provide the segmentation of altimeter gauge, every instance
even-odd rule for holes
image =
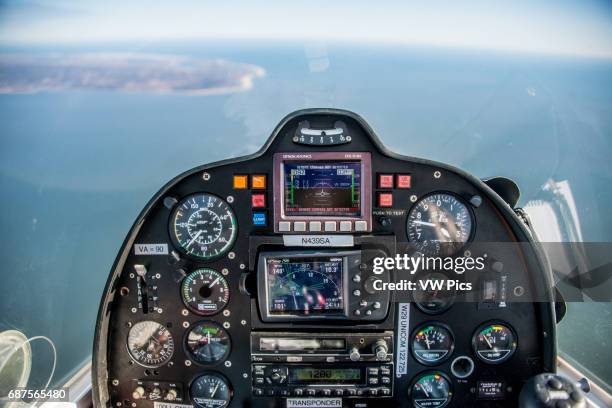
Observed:
[[[413,206],[408,215],[407,224],[407,235],[409,240],[417,250],[427,255],[446,256],[456,253],[466,244],[471,237],[473,229],[472,215],[467,205],[455,195],[447,193],[434,193],[424,197]]]

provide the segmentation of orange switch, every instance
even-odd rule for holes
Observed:
[[[248,185],[248,176],[246,175],[234,175],[233,178],[233,188],[236,189],[247,189]]]
[[[266,189],[266,175],[252,175],[251,180],[251,188],[254,189]]]

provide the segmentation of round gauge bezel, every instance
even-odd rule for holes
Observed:
[[[157,322],[153,320],[142,320],[132,324],[129,329],[125,339],[126,348],[130,357],[132,361],[141,366],[147,368],[158,368],[163,366],[167,364],[172,358],[176,350],[176,346],[175,339],[170,330],[167,326],[161,323]],[[146,322],[151,322],[155,323],[160,326],[164,327],[168,332],[172,341],[173,346],[172,348],[172,352],[169,357],[159,364],[147,364],[140,361],[133,355],[129,345],[129,337],[132,330],[140,323],[144,323]]]
[[[183,303],[188,310],[193,313],[199,316],[208,317],[216,315],[226,308],[231,298],[231,293],[228,281],[223,274],[215,269],[208,267],[200,267],[193,270],[184,276],[182,280],[179,288],[180,292],[180,297]],[[217,310],[211,313],[207,313],[194,309],[190,306],[188,304],[183,296],[184,286],[186,279],[193,274],[200,271],[211,271],[217,274],[225,281],[227,289],[227,300],[223,306]]]
[[[168,234],[173,245],[180,253],[193,260],[201,262],[208,262],[220,259],[229,252],[230,252],[235,243],[238,236],[238,221],[235,212],[230,203],[219,195],[207,192],[195,192],[184,196],[172,207],[168,223]],[[227,245],[226,249],[218,254],[208,257],[204,257],[188,252],[178,240],[174,230],[176,214],[182,204],[194,196],[205,196],[203,195],[211,196],[225,203],[228,207],[231,213],[231,216],[234,222],[234,232],[230,240]]]
[[[435,374],[439,375],[446,380],[449,385],[448,398],[444,404],[435,408],[443,408],[449,405],[452,400],[454,394],[453,389],[453,383],[448,375],[440,370],[427,370],[419,373],[411,380],[410,385],[408,389],[408,397],[411,403],[414,407],[418,407],[413,400],[413,388],[416,383],[422,378],[427,375]]]
[[[430,192],[418,198],[407,211],[405,223],[406,233],[406,237],[410,245],[415,252],[421,253],[427,256],[453,256],[464,250],[469,246],[473,239],[477,228],[475,215],[472,206],[460,195],[454,192],[443,190]],[[422,241],[411,241],[409,234],[410,229],[409,222],[411,213],[421,202],[429,197],[438,194],[448,195],[453,197],[467,208],[471,223],[471,228],[467,240],[459,247],[451,253],[447,254],[435,253],[430,253],[417,247],[418,242],[424,242]]]
[[[185,354],[190,361],[197,365],[204,367],[209,367],[217,365],[226,360],[232,350],[233,341],[228,331],[220,324],[214,321],[210,320],[198,320],[189,326],[185,331],[183,337],[183,349]],[[226,351],[223,356],[216,361],[212,362],[201,362],[195,359],[191,351],[188,346],[188,338],[189,334],[194,328],[201,324],[205,324],[215,326],[219,328],[224,332],[227,337],[229,341],[228,349]]]
[[[437,321],[428,321],[416,327],[412,332],[410,338],[410,343],[411,353],[414,359],[418,361],[421,364],[427,366],[437,366],[451,358],[454,352],[455,348],[455,336],[451,328],[447,324]],[[434,361],[430,361],[423,359],[416,354],[413,346],[414,342],[414,338],[418,331],[426,327],[427,326],[434,326],[441,327],[448,331],[450,335],[452,342],[448,352],[444,357],[438,360]]]
[[[450,297],[449,302],[445,307],[434,311],[431,310],[422,305],[422,302],[420,302],[415,299],[414,292],[410,294],[415,305],[420,311],[424,313],[432,316],[436,316],[441,314],[447,311],[454,305],[457,294],[457,290],[454,288],[452,297]],[[436,270],[425,271],[425,275],[420,279],[425,279],[431,274],[435,273],[439,273],[443,275],[449,280],[448,274],[447,276],[446,272]]]
[[[229,392],[229,398],[226,405],[222,408],[228,407],[232,400],[234,395],[234,391],[232,386],[230,382],[226,376],[217,372],[206,371],[199,373],[189,382],[188,386],[188,390],[187,395],[188,393],[190,403],[195,407],[200,407],[193,402],[192,393],[191,395],[192,386],[196,381],[202,377],[211,376],[216,377],[220,379],[227,385]]]
[[[493,365],[497,365],[506,362],[513,357],[517,350],[519,345],[519,341],[518,336],[514,328],[508,323],[504,321],[498,320],[493,320],[482,323],[478,326],[474,332],[472,336],[472,350],[476,358],[480,361],[486,364]],[[478,353],[477,346],[477,336],[480,331],[482,331],[486,326],[497,325],[503,326],[509,330],[514,337],[514,341],[515,345],[512,351],[505,356],[501,359],[493,361],[484,358]]]

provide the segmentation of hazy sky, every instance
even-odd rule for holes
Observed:
[[[365,1],[311,0],[306,2],[282,1],[168,1],[158,2],[150,0],[54,1],[0,1],[0,45],[17,45],[130,41],[149,41],[185,39],[291,39],[419,44],[600,56],[612,58],[612,1],[527,0],[462,2],[454,0],[400,1]]]

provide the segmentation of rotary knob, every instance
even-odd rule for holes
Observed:
[[[350,352],[349,356],[350,360],[355,362],[360,360],[361,356],[359,350],[355,347],[353,347]]]
[[[172,388],[167,391],[165,398],[168,401],[172,401],[176,400],[177,396],[177,391],[174,389]]]
[[[139,386],[135,388],[132,394],[132,398],[135,400],[138,400],[144,397],[145,393],[145,389],[141,386]]]
[[[384,360],[387,358],[388,346],[385,340],[381,339],[380,339],[373,345],[373,350],[377,360],[379,361]]]

